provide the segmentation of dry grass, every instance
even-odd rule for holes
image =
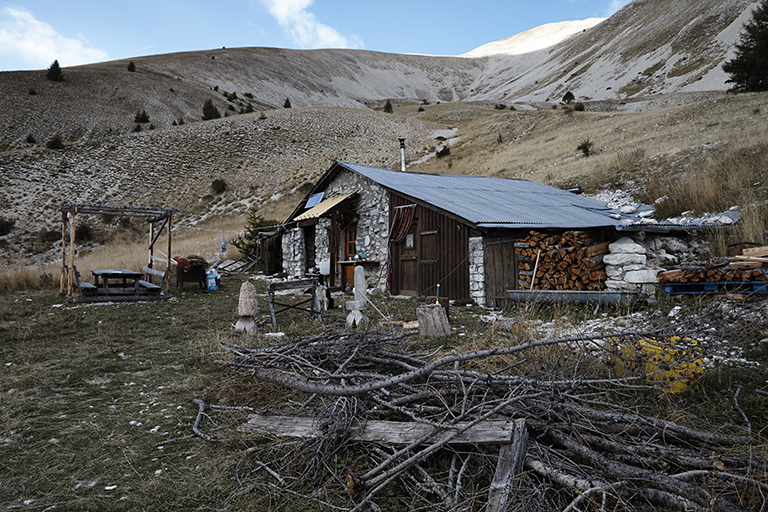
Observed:
[[[227,259],[240,259],[240,252],[229,241],[242,229],[241,218],[236,218],[209,222],[193,229],[181,227],[174,232],[172,240],[173,256],[196,254],[204,257],[211,265],[220,257],[222,231],[226,231],[228,243]],[[148,263],[149,255],[146,241],[140,240],[127,233],[113,239],[107,244],[84,250],[76,256],[75,265],[82,276],[89,276],[92,269],[114,268],[124,268],[140,270]],[[23,290],[46,289],[58,289],[61,270],[60,262],[40,266],[4,265],[0,262],[0,293]],[[167,245],[167,239],[164,234],[157,241],[155,247],[155,256],[164,257]],[[69,254],[67,250],[67,265],[69,262]]]

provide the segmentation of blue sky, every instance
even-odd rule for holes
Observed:
[[[0,0],[0,71],[46,68],[57,58],[62,67],[148,55],[226,47],[265,46],[302,49],[315,48],[354,48],[395,53],[417,53],[439,55],[459,55],[489,42],[503,39],[547,23],[610,16],[630,0],[518,0],[474,2],[464,0],[371,2],[363,0],[232,0],[221,2],[193,0],[133,0],[126,2],[111,0]]]

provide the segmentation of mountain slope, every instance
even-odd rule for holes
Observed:
[[[748,0],[634,0],[610,18],[552,47],[527,54],[510,56],[506,52],[492,55],[475,87],[485,91],[475,99],[503,98],[508,101],[534,102],[558,100],[570,89],[579,99],[609,99],[626,100],[652,94],[726,89],[726,76],[720,67],[729,56],[743,23],[750,17],[752,8],[758,3]]]
[[[135,58],[137,72],[129,73],[127,60],[64,69],[65,81],[56,83],[45,80],[45,71],[0,73],[0,87],[7,106],[0,119],[3,128],[0,148],[25,148],[28,135],[41,142],[60,132],[68,140],[109,136],[134,130],[133,118],[138,111],[146,110],[154,127],[168,126],[182,118],[186,122],[200,120],[202,105],[210,96],[222,113],[237,113],[250,102],[257,111],[281,107],[287,97],[294,106],[334,106],[360,108],[381,107],[387,99],[397,102],[441,102],[464,101],[536,103],[559,100],[569,89],[581,100],[635,100],[652,94],[726,89],[725,76],[720,67],[738,38],[739,30],[756,3],[749,0],[635,0],[610,18],[546,25],[502,41],[490,43],[459,57],[389,54],[358,50],[289,50],[270,48],[227,48]],[[237,99],[225,98],[222,92],[237,93]]]

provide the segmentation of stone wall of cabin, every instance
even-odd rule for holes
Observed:
[[[387,191],[377,184],[356,173],[350,172],[342,172],[325,187],[323,200],[357,191],[357,195],[351,200],[358,217],[356,245],[358,253],[365,252],[367,259],[382,262],[377,266],[365,266],[367,287],[385,289],[386,281],[386,269],[387,243],[389,223],[389,203]],[[302,229],[295,228],[283,234],[283,261],[284,269],[290,276],[302,276],[304,269],[304,243]],[[330,259],[332,249],[330,242],[331,220],[327,216],[319,219],[315,232],[316,263]],[[343,260],[343,247],[339,244],[338,260]],[[338,267],[334,275],[339,276],[342,270]]]

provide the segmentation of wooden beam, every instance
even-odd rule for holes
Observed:
[[[762,247],[747,248],[742,250],[743,256],[760,257],[764,257],[768,256],[768,246],[760,246]]]
[[[73,293],[75,258],[75,219],[77,211],[75,207],[75,211],[67,213],[70,225],[70,262],[68,274],[68,284],[67,293],[68,297],[72,297]]]
[[[586,249],[586,257],[590,258],[597,255],[607,253],[609,249],[610,241],[605,242],[601,243],[591,246]]]
[[[747,256],[735,256],[735,260],[746,261],[768,263],[768,258],[761,257]]]
[[[737,261],[729,264],[730,270],[742,270],[762,268],[763,262],[757,261]]]
[[[431,431],[438,430],[428,442],[435,443],[450,434],[452,429],[441,430],[425,423],[384,421],[368,421],[363,425],[350,428],[350,441],[375,442],[402,445],[408,445]],[[252,414],[248,416],[247,422],[241,426],[241,430],[248,433],[266,432],[281,437],[292,437],[313,438],[325,435],[317,426],[315,418],[275,415]],[[513,441],[515,422],[498,420],[481,422],[451,440],[451,444],[507,444]],[[453,426],[458,430],[467,423],[460,423]]]
[[[167,227],[167,247],[166,266],[167,270],[166,283],[166,294],[170,296],[171,290],[171,278],[172,244],[172,213],[171,211],[168,212]]]
[[[61,261],[60,284],[60,289],[59,291],[61,296],[65,295],[66,281],[66,216],[62,216],[62,227],[61,234],[62,232],[61,249]]]
[[[528,445],[528,435],[524,419],[519,419],[514,421],[513,438],[512,443],[501,445],[496,471],[490,487],[486,512],[503,512],[507,510],[510,496],[514,488],[515,478],[521,473]]]

